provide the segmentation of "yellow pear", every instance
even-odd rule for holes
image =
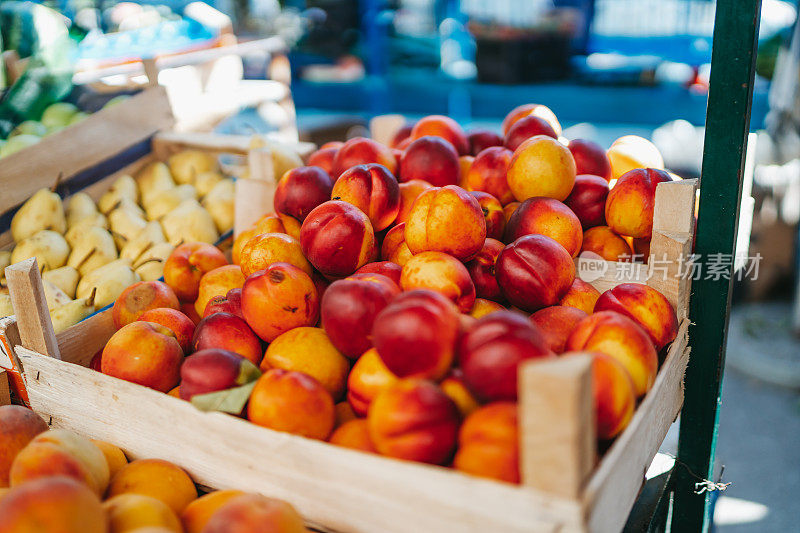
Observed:
[[[200,198],[202,198],[210,192],[211,190],[217,183],[225,178],[219,171],[209,171],[197,175],[194,185]]]
[[[197,242],[215,243],[219,237],[213,218],[195,199],[184,201],[175,209],[162,218],[161,223],[168,240],[172,244],[176,246],[180,243]]]
[[[49,311],[72,300],[66,293],[50,281],[42,280],[45,296]]]
[[[50,311],[50,316],[54,331],[57,334],[76,324],[93,313],[95,310],[95,293],[93,292],[89,297],[75,299],[65,304],[59,306]]]
[[[42,278],[52,283],[66,293],[70,298],[74,298],[77,285],[80,278],[80,273],[75,267],[67,265],[56,269],[46,271],[42,273]]]
[[[271,152],[274,173],[276,179],[281,177],[289,170],[303,165],[302,159],[293,149],[283,144],[269,140],[261,136],[255,136],[251,139],[250,148],[268,148]]]
[[[87,230],[90,227],[96,227],[108,230],[108,220],[104,215],[98,212],[77,222],[68,229],[65,235],[66,240],[70,246],[74,247],[76,243]]]
[[[127,241],[125,245],[120,252],[120,257],[135,261],[148,249],[156,244],[165,243],[166,239],[160,224],[158,221],[153,221],[146,224],[131,240]]]
[[[175,208],[184,200],[197,198],[197,192],[194,186],[187,184],[182,184],[167,190],[160,191],[148,197],[147,201],[144,205],[147,215],[148,220],[158,220]]]
[[[0,317],[4,317],[9,316],[14,314],[13,306],[11,302],[11,296],[7,293],[0,293]]]
[[[11,220],[11,233],[15,241],[19,242],[43,230],[50,230],[62,234],[66,231],[66,220],[60,196],[48,189],[40,189],[23,204]]]
[[[114,240],[109,232],[102,228],[91,226],[86,228],[79,238],[74,244],[73,249],[66,264],[78,270],[82,277],[102,266],[118,258],[117,251]]]
[[[197,176],[202,173],[217,169],[217,160],[213,155],[199,150],[184,150],[169,157],[167,163],[172,176],[177,184],[193,184]]]
[[[89,195],[83,192],[79,192],[69,197],[66,208],[66,216],[67,228],[71,228],[79,222],[89,217],[99,214],[94,201]]]
[[[138,232],[146,226],[147,222],[144,218],[140,208],[137,206],[132,206],[123,200],[123,204],[108,215],[109,223],[117,248],[122,249],[127,242],[135,237]]]
[[[103,214],[107,214],[115,208],[118,203],[122,198],[126,198],[135,204],[139,201],[139,191],[135,179],[129,175],[122,175],[114,181],[109,190],[103,194],[98,202],[98,208]]]
[[[167,242],[156,244],[147,250],[138,258],[134,264],[135,271],[145,281],[152,281],[160,279],[163,275],[164,264],[174,249],[173,245]]]
[[[40,266],[47,270],[53,269],[63,266],[66,262],[70,252],[70,248],[64,237],[59,233],[49,230],[42,230],[23,240],[16,245],[12,252],[11,259],[11,263],[16,263],[31,257],[36,257]]]
[[[136,179],[139,189],[141,195],[142,203],[145,204],[148,198],[154,194],[161,191],[173,188],[175,183],[166,164],[160,161],[156,161],[148,165],[137,174]]]
[[[11,264],[11,251],[0,251],[0,285],[5,286],[5,268]]]
[[[99,267],[81,278],[76,291],[76,297],[81,298],[88,298],[96,288],[95,301],[95,307],[100,309],[114,302],[125,288],[142,279],[133,271],[129,260],[119,259]]]
[[[219,233],[225,233],[233,228],[234,220],[234,207],[235,201],[234,182],[230,179],[224,179],[216,184],[210,192],[205,197],[202,202],[202,206],[207,210],[213,219]]]

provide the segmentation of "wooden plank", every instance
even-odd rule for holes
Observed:
[[[13,348],[21,343],[19,332],[16,322],[16,317],[10,316],[11,317],[0,318],[0,368],[6,371],[6,375],[11,389],[17,398],[27,405],[29,401],[24,382],[22,368],[20,363]]]
[[[248,161],[250,172],[250,177],[237,179],[235,183],[235,207],[234,236],[238,236],[242,232],[252,227],[254,223],[264,215],[273,211],[274,197],[277,185],[274,175],[272,153],[268,148],[252,149],[248,155]]]
[[[369,126],[371,138],[389,147],[395,135],[406,123],[406,119],[403,115],[395,114],[390,114],[386,115],[378,115],[369,120]]]
[[[88,366],[93,356],[102,349],[116,330],[116,327],[113,322],[111,309],[107,309],[88,318],[70,327],[56,335],[59,348],[61,352],[61,360],[68,362],[78,364],[82,366]]]
[[[411,531],[440,531],[474,533],[489,531],[520,532],[554,532],[581,531],[581,508],[577,502],[545,495],[533,489],[469,476],[450,469],[397,460],[351,450],[289,434],[272,431],[222,413],[204,413],[179,399],[78,366],[49,358],[20,347],[16,349],[25,369],[32,407],[40,416],[51,417],[53,426],[71,429],[93,438],[115,442],[132,458],[162,458],[185,468],[196,482],[214,488],[254,491],[291,501],[312,526],[329,531],[404,533]]]
[[[8,374],[4,369],[0,369],[0,406],[7,405],[11,405],[10,386]]]
[[[94,166],[118,153],[124,148],[145,140],[157,131],[172,126],[172,115],[163,88],[157,87],[138,94],[114,106],[100,110],[77,124],[43,138],[39,143],[5,158],[0,166],[0,182],[5,185],[0,200],[0,213],[4,213],[25,201],[38,189],[52,186],[55,179],[61,172],[65,180],[81,171]]]
[[[677,338],[671,346],[652,388],[638,407],[629,425],[617,439],[602,459],[597,469],[587,484],[584,496],[590,531],[597,532],[619,531],[625,522],[644,480],[645,472],[681,408],[683,401],[683,376],[689,358],[688,335],[689,320],[685,318],[680,326]]]
[[[520,464],[522,481],[525,486],[532,487],[547,493],[570,498],[578,498],[594,466],[596,458],[596,436],[592,379],[592,357],[588,354],[578,354],[573,356],[544,361],[531,361],[523,365],[519,372]]]
[[[5,268],[6,277],[10,294],[17,319],[22,345],[56,359],[60,359],[60,353],[47,306],[41,276],[36,258],[31,258]]]
[[[601,293],[623,283],[647,283],[649,270],[647,265],[642,263],[626,262],[613,262],[585,257],[579,257],[574,259],[576,267],[576,275],[597,289]]]

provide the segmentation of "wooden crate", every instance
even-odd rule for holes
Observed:
[[[69,428],[88,436],[117,443],[131,458],[154,457],[171,461],[185,468],[198,483],[213,488],[255,491],[292,501],[311,526],[327,531],[368,532],[446,531],[451,532],[616,531],[622,527],[640,488],[647,468],[683,403],[683,375],[689,357],[687,308],[690,282],[680,277],[680,261],[691,252],[696,181],[658,184],[650,266],[600,262],[591,270],[579,265],[579,272],[593,272],[591,283],[601,291],[626,281],[645,282],[663,292],[677,309],[680,322],[678,336],[669,348],[654,384],[637,408],[630,424],[598,461],[596,454],[590,358],[585,356],[528,362],[520,370],[521,486],[474,477],[449,469],[367,454],[264,428],[224,413],[198,411],[188,402],[85,368],[114,332],[110,312],[101,313],[55,336],[50,325],[38,272],[33,259],[7,268],[7,275],[18,315],[2,324],[22,368],[32,408],[54,426]],[[665,262],[665,276],[653,269],[653,257]]]

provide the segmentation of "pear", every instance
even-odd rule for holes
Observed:
[[[141,195],[142,203],[146,204],[148,198],[158,192],[173,188],[175,184],[166,164],[160,161],[156,161],[148,165],[137,174],[136,179]]]
[[[50,316],[54,331],[57,334],[76,324],[93,313],[95,310],[95,303],[96,289],[92,291],[89,297],[75,299],[65,304],[59,306],[50,311]]]
[[[194,185],[200,198],[202,198],[220,181],[224,179],[224,177],[219,171],[209,171],[198,174],[195,179]]]
[[[85,112],[81,111],[79,111],[72,116],[68,122],[67,126],[70,126],[78,123],[88,118],[89,114]]]
[[[50,281],[42,280],[45,296],[49,311],[72,300],[66,293]]]
[[[11,264],[11,251],[0,251],[0,285],[5,286],[5,268]]]
[[[54,231],[46,230],[42,230],[18,243],[13,250],[11,256],[11,262],[16,263],[32,257],[36,257],[40,266],[47,270],[58,268],[65,264],[70,253],[70,248],[67,242],[61,234]]]
[[[219,233],[225,233],[233,228],[234,220],[234,207],[235,201],[234,182],[230,179],[224,179],[216,184],[203,200],[202,205],[209,213],[213,219]]]
[[[98,214],[97,208],[93,199],[87,193],[79,192],[69,197],[66,208],[66,218],[67,228],[70,228],[85,218],[91,217]]]
[[[95,301],[95,307],[100,309],[114,302],[123,290],[142,279],[133,271],[129,260],[118,259],[96,269],[81,278],[76,291],[76,297],[81,298],[88,298],[96,288]]]
[[[56,269],[46,271],[42,273],[42,278],[52,283],[66,293],[70,298],[74,298],[77,285],[80,278],[80,272],[74,267],[67,265]]]
[[[96,227],[108,230],[109,225],[107,218],[102,214],[98,212],[77,222],[68,229],[65,235],[66,240],[70,246],[74,247],[76,242],[80,240],[81,236],[86,232],[88,227]]]
[[[286,172],[292,169],[303,165],[302,158],[291,148],[278,142],[272,141],[260,136],[255,136],[251,139],[250,148],[254,149],[259,148],[268,148],[271,152],[274,174],[278,180]]]
[[[63,234],[66,230],[66,220],[61,199],[57,194],[45,188],[39,190],[24,203],[13,217],[11,223],[11,233],[15,241],[19,242],[42,230],[50,230]]]
[[[122,198],[127,198],[136,205],[140,197],[138,187],[134,178],[128,175],[123,175],[116,179],[109,189],[100,198],[98,202],[98,207],[101,212],[106,215],[111,211],[116,208]]]
[[[167,190],[160,191],[150,196],[144,206],[149,220],[158,220],[175,208],[184,200],[197,198],[197,192],[194,186],[187,184],[183,184]]]
[[[161,221],[162,226],[169,242],[175,246],[184,242],[198,242],[215,243],[220,237],[213,219],[209,213],[194,199],[183,201],[180,205],[165,216]]]
[[[66,126],[75,114],[79,112],[79,109],[73,104],[66,102],[58,102],[50,105],[45,109],[40,120],[42,124],[48,128],[48,130],[55,129],[60,129]]]
[[[0,293],[0,317],[4,317],[9,316],[14,314],[13,306],[12,304],[10,295],[7,293]]]
[[[145,281],[152,281],[157,280],[163,277],[164,264],[171,254],[174,249],[173,245],[167,242],[156,244],[147,250],[135,261],[134,266],[136,273]]]
[[[82,277],[102,266],[118,258],[117,251],[114,240],[109,232],[105,229],[94,226],[88,226],[85,230],[78,238],[73,245],[73,249],[66,264],[78,270]]]
[[[144,218],[141,210],[138,206],[127,203],[129,200],[123,198],[121,206],[111,212],[108,216],[109,223],[117,248],[122,249],[126,242],[134,238],[139,231],[146,226],[147,222]]]
[[[43,137],[47,132],[47,127],[39,121],[31,120],[26,120],[16,126],[9,135],[9,138],[20,135],[33,135],[39,137]]]
[[[29,134],[20,134],[10,138],[1,145],[0,146],[0,158],[4,158],[40,142],[41,137]]]
[[[169,170],[177,184],[193,184],[198,174],[217,169],[217,160],[212,154],[197,150],[184,150],[169,157],[167,162]]]
[[[166,239],[160,224],[158,221],[153,221],[146,224],[131,240],[127,241],[125,245],[120,252],[120,257],[135,261],[148,249],[156,244],[165,243]]]

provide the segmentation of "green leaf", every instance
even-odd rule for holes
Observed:
[[[240,370],[235,382],[238,385],[244,385],[256,380],[261,376],[261,371],[251,361],[244,359],[240,365]]]
[[[240,414],[248,400],[257,381],[251,381],[245,385],[233,388],[200,395],[196,395],[192,397],[191,402],[195,407],[203,411],[219,411],[237,415]]]

